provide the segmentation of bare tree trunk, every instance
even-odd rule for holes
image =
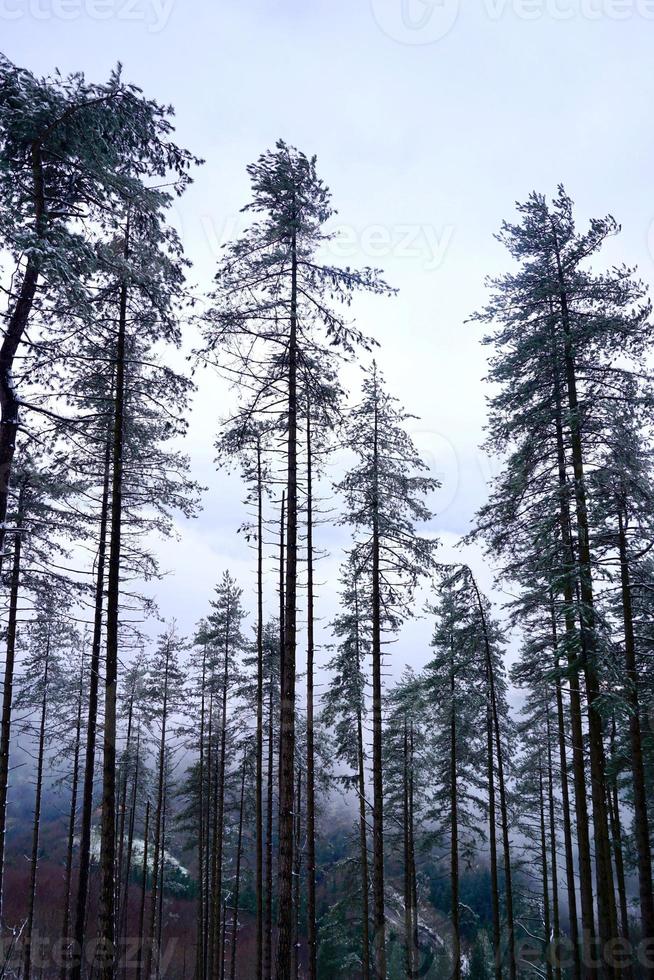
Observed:
[[[256,641],[257,645],[257,697],[256,708],[257,716],[256,747],[256,783],[255,787],[256,833],[256,980],[262,980],[263,974],[263,614],[263,481],[262,472],[261,441],[259,436],[257,440],[257,627]]]
[[[502,980],[501,926],[500,921],[500,900],[498,870],[495,785],[494,742],[493,740],[493,720],[489,693],[487,708],[487,762],[489,813],[490,876],[491,880],[492,929],[493,960],[495,980]]]
[[[307,648],[306,693],[307,781],[306,789],[307,878],[307,933],[308,955],[308,980],[317,980],[316,877],[315,822],[314,731],[314,624],[313,519],[312,478],[311,407],[307,398],[306,446],[307,458]]]
[[[138,938],[138,951],[136,971],[136,980],[141,980],[142,972],[145,937],[145,916],[146,896],[148,876],[148,861],[150,818],[151,805],[149,798],[146,803],[144,830],[143,857],[142,872],[142,882],[139,915]]]
[[[547,783],[549,819],[552,890],[552,927],[553,947],[556,953],[556,959],[554,973],[557,980],[562,980],[562,973],[559,954],[561,934],[560,921],[557,841],[554,784],[552,749],[552,736],[550,722],[550,707],[548,702],[546,709],[547,739]]]
[[[454,666],[452,656],[450,662],[450,819],[451,825],[450,858],[450,872],[451,900],[453,980],[461,980],[462,974],[459,897],[459,850],[458,827],[458,779],[457,756],[457,727]]]
[[[403,847],[404,923],[405,969],[407,978],[412,977],[413,957],[413,940],[412,885],[411,874],[409,814],[409,756],[407,723],[405,718],[403,738]]]
[[[504,773],[504,759],[493,663],[484,608],[480,592],[474,577],[470,571],[470,576],[475,590],[483,631],[490,704],[495,738],[497,765],[497,775],[500,805],[505,879],[507,930],[507,941],[509,960],[509,973],[511,980],[517,980],[512,875],[507,797]]]
[[[629,726],[634,802],[634,835],[636,845],[642,938],[654,943],[654,898],[650,830],[647,807],[647,793],[643,755],[641,723],[641,712],[632,607],[631,582],[624,516],[619,513],[619,537],[622,601],[625,642],[625,664],[627,679],[625,694],[630,707]],[[643,966],[645,980],[654,979],[654,965]]]
[[[272,866],[273,850],[273,789],[274,767],[273,681],[271,674],[270,682],[268,728],[268,770],[267,793],[266,838],[265,897],[265,920],[263,970],[264,980],[271,980],[272,976],[272,896],[273,874]]]
[[[293,841],[294,823],[293,819],[295,764],[295,707],[296,651],[297,573],[297,299],[297,249],[295,228],[290,241],[291,281],[290,310],[290,330],[287,354],[288,360],[288,416],[286,558],[284,632],[284,649],[281,684],[280,751],[280,784],[278,864],[278,930],[276,960],[276,980],[290,980],[293,925],[292,921]]]
[[[198,881],[199,885],[198,896],[196,956],[196,980],[205,980],[206,961],[204,955],[205,909],[205,876],[204,859],[205,825],[204,762],[206,671],[206,644],[203,651],[201,691],[201,705],[199,747],[199,798],[198,807],[199,811],[198,834]]]
[[[16,642],[17,634],[17,615],[21,565],[23,505],[23,491],[21,491],[17,516],[17,528],[14,534],[14,539],[6,645],[6,655],[3,690],[2,715],[0,726],[0,909],[1,916],[4,877],[6,821],[10,753]]]
[[[84,659],[82,654],[80,670],[80,683],[78,693],[78,704],[75,729],[75,742],[71,781],[71,796],[69,813],[66,858],[64,881],[64,906],[61,937],[62,941],[60,980],[65,980],[67,974],[68,956],[68,949],[70,941],[71,895],[74,843],[75,829],[79,783],[79,768],[81,744],[81,733],[84,693],[84,678],[85,668]]]
[[[558,640],[555,608],[552,600],[552,638],[557,675],[555,680],[556,688],[557,720],[561,782],[561,790],[563,819],[568,909],[573,960],[572,967],[574,980],[581,980],[581,963],[580,958],[574,859],[569,787],[567,750],[566,745],[566,729],[561,680],[558,675],[559,665]]]
[[[91,835],[97,730],[99,679],[103,621],[104,587],[109,509],[109,498],[112,440],[108,429],[105,450],[103,484],[101,506],[94,607],[94,621],[90,669],[87,728],[86,738],[78,868],[78,884],[75,907],[74,946],[70,966],[71,980],[80,980],[84,949],[91,854]]]
[[[369,898],[369,871],[367,833],[366,793],[365,774],[365,757],[363,731],[363,704],[365,693],[361,690],[359,703],[357,705],[357,749],[358,771],[359,819],[360,856],[362,901],[362,980],[370,980],[370,921]],[[361,658],[361,650],[359,624],[359,607],[358,584],[355,573],[354,586],[355,616],[355,646],[357,669],[360,670]]]
[[[543,888],[543,909],[545,940],[545,974],[548,980],[553,980],[553,974],[551,958],[547,955],[551,938],[551,925],[548,868],[544,791],[542,765],[542,761],[539,754],[539,799],[541,868]]]
[[[219,746],[217,794],[215,806],[213,851],[214,859],[212,891],[213,891],[213,916],[212,925],[214,941],[220,939],[220,923],[219,914],[221,906],[223,866],[224,804],[226,747],[227,731],[227,700],[229,680],[229,638],[230,622],[228,613],[226,624],[226,637],[224,653],[224,662],[222,692],[220,741]],[[218,966],[222,970],[223,966],[217,963],[215,954],[212,961],[213,968],[211,972],[215,980],[219,980]]]
[[[149,920],[148,940],[145,979],[150,980],[153,966],[158,970],[158,960],[155,954],[157,926],[157,915],[160,889],[159,884],[159,871],[161,856],[165,846],[162,840],[165,800],[165,772],[168,706],[168,692],[170,649],[170,641],[166,647],[166,655],[164,669],[160,743],[159,750],[157,785],[157,800],[155,813],[154,830],[153,875]]]
[[[364,760],[363,729],[361,709],[357,709],[357,736],[359,819],[360,858],[362,901],[362,980],[370,980],[370,946],[369,923],[369,880],[368,861],[366,795]]]
[[[122,920],[120,934],[123,938],[128,939],[129,891],[130,877],[132,864],[133,850],[139,780],[140,758],[140,729],[137,733],[136,754],[134,773],[132,784],[132,797],[130,807],[130,815],[128,831],[128,840],[125,867],[123,896],[121,908],[121,916]]]
[[[232,937],[230,963],[230,980],[235,980],[239,904],[243,830],[246,765],[246,758],[244,754],[242,768],[237,842],[236,857],[234,901],[232,924]]]
[[[113,980],[115,973],[115,888],[116,780],[116,713],[119,636],[120,574],[121,554],[122,504],[125,390],[125,356],[128,289],[127,281],[123,281],[120,290],[116,365],[112,467],[111,525],[108,575],[105,691],[102,813],[101,820],[101,882],[98,954],[101,980]],[[124,254],[128,256],[129,225],[125,233]]]
[[[372,663],[373,713],[373,880],[374,960],[376,980],[386,980],[386,968],[384,856],[382,729],[382,653],[381,632],[382,628],[380,562],[380,532],[379,521],[380,505],[378,479],[379,445],[377,395],[376,391],[373,430],[373,489],[372,512],[373,519],[372,536]]]
[[[298,980],[299,972],[300,938],[299,928],[300,908],[301,861],[302,855],[301,839],[302,813],[302,768],[298,767],[296,800],[295,805],[294,822],[295,826],[294,833],[295,839],[294,858],[293,907],[293,943],[291,963],[291,972],[294,980]]]
[[[124,761],[118,809],[116,881],[115,912],[116,922],[120,925],[122,914],[121,900],[122,896],[123,870],[125,843],[125,828],[127,816],[127,795],[129,779],[129,768],[135,689],[134,686],[130,693],[125,748],[123,754]]]
[[[31,859],[30,864],[30,876],[28,890],[28,908],[24,942],[24,960],[23,971],[25,980],[31,980],[32,943],[33,941],[39,850],[44,758],[48,696],[49,663],[50,659],[50,639],[48,635],[46,647],[40,717],[37,762],[35,803],[34,810]]]

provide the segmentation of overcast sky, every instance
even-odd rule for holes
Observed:
[[[577,203],[580,221],[610,211],[623,225],[623,233],[605,253],[608,260],[638,264],[646,281],[653,279],[654,0],[327,0],[0,0],[1,48],[13,61],[39,74],[80,69],[99,82],[120,59],[126,79],[140,85],[147,95],[176,107],[178,141],[207,160],[174,216],[200,289],[208,288],[222,244],[243,226],[239,210],[249,199],[245,166],[280,137],[318,158],[320,173],[332,189],[340,237],[333,259],[382,267],[399,294],[394,299],[367,299],[356,304],[357,321],[383,344],[378,358],[390,388],[418,416],[413,435],[444,485],[432,503],[437,515],[430,530],[442,537],[444,557],[469,525],[497,461],[486,460],[477,448],[483,437],[485,360],[478,327],[464,322],[485,300],[484,277],[507,269],[508,258],[492,235],[532,189],[550,193],[562,181]],[[226,566],[233,569],[251,596],[252,560],[234,530],[242,519],[238,481],[214,474],[212,446],[218,418],[229,410],[231,395],[204,374],[196,399],[188,446],[196,477],[209,487],[200,521],[182,528],[182,541],[160,545],[162,563],[176,571],[158,588],[164,615],[176,616],[185,631],[204,613],[212,586]],[[333,612],[335,577],[343,534],[321,539],[333,552],[321,569],[323,616]],[[407,632],[395,654],[398,662],[424,662],[429,627],[423,622]],[[475,568],[486,586],[493,577],[474,554]]]

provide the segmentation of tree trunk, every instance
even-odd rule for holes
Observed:
[[[404,929],[405,969],[407,978],[412,977],[413,957],[413,933],[412,891],[410,850],[409,807],[409,784],[408,737],[406,718],[404,724],[403,749],[403,846],[404,896]]]
[[[162,840],[162,834],[164,811],[166,744],[167,734],[169,667],[170,651],[170,642],[166,648],[166,656],[164,669],[160,743],[159,748],[157,785],[157,800],[155,813],[154,830],[153,874],[149,920],[148,940],[146,963],[146,980],[150,980],[153,964],[157,970],[158,965],[158,957],[155,953],[157,928],[157,913],[160,889],[159,884],[159,872],[161,857],[165,845]]]
[[[229,639],[230,621],[228,613],[226,623],[226,636],[224,654],[223,680],[221,696],[221,721],[219,755],[217,762],[217,792],[215,805],[213,853],[214,863],[213,867],[212,898],[213,911],[212,928],[215,941],[220,939],[220,913],[222,893],[223,857],[224,813],[225,769],[227,728],[227,706],[228,696],[230,643]],[[218,962],[214,952],[211,974],[216,980],[220,977],[219,970],[223,970],[222,960]]]
[[[557,241],[555,251],[559,283],[559,299],[564,338],[564,358],[574,482],[577,526],[579,582],[581,596],[580,617],[584,654],[584,672],[588,703],[589,751],[591,774],[591,788],[596,866],[599,936],[603,949],[617,934],[616,916],[606,803],[602,719],[594,703],[599,696],[599,682],[596,667],[597,646],[588,517],[586,496],[580,412],[572,333],[565,282]],[[606,962],[603,969],[607,977],[612,978],[615,974],[612,963]]]
[[[148,799],[146,803],[144,830],[142,875],[142,882],[139,915],[138,940],[138,950],[136,970],[136,980],[141,980],[142,973],[145,935],[145,915],[146,897],[148,877],[148,855],[150,812],[150,800]]]
[[[308,980],[317,980],[316,877],[315,828],[314,729],[314,596],[313,551],[312,449],[311,436],[311,407],[307,399],[306,445],[307,457],[307,657],[306,680],[306,727],[307,751],[306,796],[307,872],[307,933],[308,955]]]
[[[622,601],[625,641],[626,697],[630,708],[629,727],[634,803],[634,833],[637,856],[642,938],[654,943],[654,903],[651,844],[647,805],[647,793],[643,755],[641,724],[641,713],[633,618],[630,571],[624,517],[621,511],[619,517],[619,537]],[[650,980],[654,977],[654,964],[648,967],[643,965],[644,977]]]
[[[204,860],[205,824],[204,763],[206,670],[206,644],[203,651],[201,691],[201,709],[199,742],[198,807],[199,811],[198,818],[198,895],[196,957],[196,980],[205,980],[204,934],[206,926],[205,917],[205,875]]]
[[[459,850],[458,827],[458,782],[457,759],[457,728],[454,669],[453,659],[451,656],[450,667],[450,809],[451,834],[450,863],[451,900],[453,980],[461,980],[462,974],[459,906]]]
[[[64,881],[64,906],[61,936],[62,940],[60,980],[65,980],[67,975],[68,957],[68,950],[70,941],[71,893],[75,829],[79,781],[79,769],[81,742],[81,733],[84,693],[84,672],[85,666],[82,652],[80,672],[80,684],[78,694],[78,705],[75,728],[75,739],[71,783],[71,796],[69,813],[66,857]]]
[[[552,639],[557,676],[555,680],[556,689],[557,721],[561,783],[561,797],[562,803],[568,908],[573,961],[572,966],[574,980],[581,980],[581,962],[580,957],[574,858],[568,772],[568,763],[566,743],[566,729],[561,680],[559,670],[558,638],[555,609],[552,600]]]
[[[140,758],[140,729],[137,733],[136,755],[132,789],[132,797],[130,807],[130,817],[129,822],[127,851],[125,864],[124,885],[121,916],[122,920],[120,934],[123,938],[128,939],[129,893],[130,878],[132,862],[139,780]]]
[[[32,840],[32,846],[28,892],[28,910],[25,930],[24,949],[24,962],[23,969],[25,980],[31,980],[32,941],[33,941],[39,850],[41,810],[42,797],[44,757],[48,700],[48,686],[50,647],[50,640],[48,636],[46,647],[40,717],[37,759],[36,786]]]
[[[362,902],[362,980],[370,980],[370,923],[369,900],[369,880],[367,830],[365,769],[365,758],[363,732],[362,704],[364,692],[360,691],[360,702],[356,705],[357,713],[357,750],[358,772],[359,820],[360,861]],[[359,619],[358,586],[355,578],[354,589],[355,611],[355,645],[357,666],[359,670],[361,662]]]
[[[112,473],[111,525],[108,576],[104,730],[103,781],[101,828],[101,885],[98,946],[97,951],[101,980],[112,980],[115,975],[115,909],[116,757],[116,715],[119,632],[120,575],[121,553],[123,460],[125,392],[125,356],[128,288],[127,281],[122,282],[120,292],[116,362]],[[125,258],[128,254],[129,226],[125,233]]]
[[[274,768],[274,722],[273,679],[271,672],[270,681],[268,727],[268,770],[267,793],[266,836],[265,896],[265,920],[263,970],[264,980],[272,980],[272,896],[273,874],[272,864],[273,852],[273,790]]]
[[[495,980],[502,980],[501,928],[500,919],[500,899],[498,871],[495,785],[495,771],[492,711],[489,694],[487,708],[487,765],[489,809],[489,834],[492,922],[492,937],[494,973]]]
[[[109,507],[109,494],[112,440],[108,429],[105,450],[103,484],[101,507],[94,605],[94,623],[91,654],[87,725],[78,866],[78,884],[75,907],[74,942],[70,968],[71,980],[80,980],[83,959],[91,856],[91,835],[97,730],[98,698],[103,619],[104,585]]]
[[[296,800],[295,805],[294,822],[295,826],[294,831],[295,836],[293,880],[293,944],[291,962],[291,970],[294,980],[298,980],[299,972],[300,940],[299,924],[300,914],[300,899],[301,865],[302,849],[301,845],[302,807],[302,770],[298,767]]]
[[[246,772],[246,759],[244,755],[242,768],[238,830],[237,841],[234,898],[232,925],[232,937],[230,961],[230,980],[235,980],[238,921],[240,890],[240,884],[244,811],[245,778]]]
[[[582,718],[580,658],[575,658],[574,651],[576,629],[574,612],[576,605],[573,578],[575,563],[568,494],[568,482],[563,431],[563,413],[561,387],[558,370],[555,333],[552,326],[552,356],[555,404],[555,422],[559,499],[559,521],[563,551],[564,571],[562,588],[564,603],[564,615],[567,646],[566,653],[570,676],[569,685],[573,775],[577,839],[579,859],[583,976],[591,978],[598,973],[594,960],[595,922],[593,891],[593,884],[586,783],[584,741]]]
[[[291,236],[291,256],[290,330],[288,348],[288,425],[286,561],[283,667],[281,681],[279,842],[278,878],[279,882],[278,905],[278,931],[276,961],[276,980],[290,980],[293,927],[292,907],[295,756],[296,613],[297,599],[297,327],[297,256],[295,228]]]
[[[11,577],[6,646],[6,655],[3,690],[3,696],[0,741],[0,916],[2,913],[2,905],[4,874],[7,803],[13,698],[13,691],[17,629],[17,615],[21,565],[22,536],[21,525],[23,517],[21,492],[17,517],[17,529],[15,530]]]
[[[541,870],[543,886],[543,919],[545,939],[544,943],[545,963],[545,973],[548,980],[553,980],[553,973],[551,959],[549,951],[552,932],[551,927],[548,871],[544,792],[542,762],[539,755],[539,798],[540,832]]]
[[[372,661],[373,711],[373,851],[374,959],[376,980],[386,980],[385,905],[384,882],[384,852],[382,730],[382,679],[381,608],[379,500],[378,473],[379,457],[377,397],[376,396],[373,429],[372,572]]]
[[[495,677],[485,613],[481,596],[475,578],[470,571],[470,576],[475,590],[483,631],[490,704],[495,738],[497,765],[497,773],[500,807],[505,878],[507,928],[507,941],[509,961],[509,975],[512,980],[517,980],[512,875],[507,797],[504,773],[504,758],[495,683]]]
[[[255,980],[262,980],[263,962],[263,734],[263,541],[263,486],[261,448],[261,441],[258,437],[257,442],[257,612],[256,641],[257,645],[256,756],[255,814],[256,824],[256,974]]]
[[[550,722],[550,707],[548,702],[546,709],[547,741],[547,783],[549,818],[550,844],[552,887],[552,925],[553,949],[556,955],[555,969],[554,971],[556,980],[562,980],[562,974],[559,955],[561,931],[560,922],[557,841],[553,766],[552,751],[552,736]]]

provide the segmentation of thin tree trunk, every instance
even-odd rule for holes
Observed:
[[[489,694],[487,709],[487,765],[489,809],[489,833],[492,921],[492,935],[494,974],[496,980],[502,980],[503,973],[502,968],[500,911],[500,900],[498,870],[495,785],[495,772],[492,711]]]
[[[580,957],[574,860],[568,772],[568,763],[566,743],[566,729],[561,680],[559,672],[558,638],[555,609],[552,599],[552,638],[557,675],[555,680],[556,692],[558,738],[561,778],[561,790],[566,868],[566,878],[569,919],[573,961],[572,966],[574,980],[581,980],[581,962]]]
[[[130,693],[125,747],[123,755],[124,762],[118,811],[116,882],[115,912],[116,922],[120,923],[122,914],[121,901],[122,896],[123,868],[125,844],[125,828],[127,816],[127,794],[129,779],[129,773],[128,769],[130,756],[135,688],[134,686]]]
[[[297,576],[297,303],[297,248],[295,227],[291,235],[291,255],[290,330],[288,348],[288,416],[286,558],[283,670],[281,680],[279,842],[278,878],[279,882],[278,905],[278,930],[276,960],[276,980],[290,980],[293,925],[292,921],[293,843],[294,822],[293,818],[295,767],[295,711]]]
[[[458,828],[458,782],[457,759],[457,729],[455,687],[453,656],[451,656],[450,665],[450,808],[451,833],[450,864],[452,938],[453,980],[461,980],[462,974],[459,899],[459,851]]]
[[[547,852],[544,792],[542,762],[539,754],[539,797],[540,831],[541,868],[543,888],[543,910],[545,941],[544,945],[545,961],[545,971],[547,980],[553,980],[553,972],[551,958],[548,954],[552,935],[551,926]]]
[[[17,517],[17,526],[14,539],[7,632],[2,711],[0,738],[0,917],[2,913],[2,906],[4,875],[7,802],[13,698],[13,692],[17,630],[17,615],[21,565],[23,505],[23,491],[21,489]]]
[[[302,852],[301,841],[302,797],[302,769],[298,767],[297,786],[294,820],[295,826],[294,832],[295,838],[294,857],[293,908],[293,943],[291,965],[291,970],[294,980],[298,980],[299,970],[300,942],[299,922],[300,916],[300,902],[301,862]]]
[[[144,932],[145,926],[145,914],[146,898],[148,875],[148,855],[150,815],[151,806],[149,798],[146,803],[144,830],[143,857],[142,872],[142,882],[139,915],[138,938],[138,947],[136,973],[136,980],[141,980],[143,963],[144,946],[145,936]]]
[[[214,940],[220,939],[220,920],[218,914],[221,907],[223,864],[224,804],[226,747],[227,731],[227,700],[229,679],[230,633],[230,620],[228,612],[225,629],[226,635],[224,655],[221,714],[221,722],[218,767],[217,797],[215,806],[213,851],[214,855],[213,880],[212,886],[213,894],[213,916],[212,925]],[[214,954],[212,976],[219,980],[218,966],[223,971],[222,960],[219,965]]]
[[[356,707],[357,721],[357,741],[359,820],[360,857],[362,904],[362,980],[370,980],[370,922],[369,899],[369,874],[367,832],[365,761],[362,712],[363,708],[364,692],[361,690],[359,702]],[[359,612],[358,587],[355,575],[354,588],[355,614],[355,645],[357,669],[360,670],[361,658],[359,623]]]
[[[559,954],[561,933],[560,924],[557,841],[554,784],[552,750],[552,737],[550,721],[550,707],[549,702],[546,707],[547,745],[547,783],[549,818],[552,889],[552,923],[553,949],[556,954],[555,967],[554,971],[556,980],[562,980],[562,974]]]
[[[414,793],[414,774],[415,770],[414,759],[414,739],[413,722],[411,722],[410,729],[409,754],[410,761],[409,776],[409,852],[411,887],[412,935],[412,978],[417,977],[419,972],[419,945],[418,896],[417,879],[415,853],[415,816]]]
[[[494,667],[491,652],[485,613],[480,592],[474,577],[470,571],[470,576],[475,590],[483,631],[487,673],[489,685],[489,694],[495,738],[497,765],[497,773],[500,807],[505,879],[507,930],[507,941],[509,961],[509,975],[512,980],[517,980],[517,969],[515,943],[514,912],[512,874],[507,796],[504,773],[504,757],[502,745],[498,706],[495,683]]]
[[[274,764],[273,679],[271,671],[269,699],[268,734],[268,769],[267,792],[266,837],[265,888],[265,922],[263,968],[264,980],[272,980],[272,896],[273,874],[272,864],[273,852],[273,792]]]
[[[80,684],[78,694],[78,705],[75,729],[75,743],[73,759],[71,786],[71,797],[69,813],[66,857],[64,881],[64,907],[62,927],[62,942],[60,980],[65,980],[67,974],[68,956],[68,949],[70,940],[71,896],[75,825],[76,821],[79,783],[79,769],[81,742],[81,733],[84,693],[84,677],[85,665],[82,651],[80,671]]]
[[[625,661],[626,675],[625,693],[630,708],[629,719],[629,730],[634,802],[634,832],[637,858],[642,938],[654,943],[654,900],[651,843],[647,806],[647,793],[643,755],[638,670],[637,670],[630,573],[624,516],[619,512],[619,540],[621,575],[621,588],[625,642]],[[654,965],[643,966],[645,980],[654,979]]]
[[[155,814],[153,864],[153,876],[149,919],[148,942],[146,964],[146,980],[151,977],[153,965],[158,969],[158,959],[155,955],[157,923],[157,915],[159,896],[159,869],[161,857],[165,845],[162,839],[162,832],[164,817],[165,795],[165,771],[168,707],[168,693],[170,650],[170,641],[166,647],[166,655],[164,669],[160,743],[159,750],[157,785],[157,800]]]
[[[104,467],[94,604],[94,619],[89,682],[88,714],[84,766],[84,772],[78,865],[78,884],[75,907],[74,940],[70,969],[71,980],[80,980],[84,949],[91,855],[91,836],[97,731],[98,697],[103,620],[104,586],[108,526],[112,439],[108,429],[105,450]]]
[[[204,942],[205,920],[204,914],[205,906],[205,877],[204,860],[205,816],[204,781],[205,721],[206,667],[206,644],[203,650],[201,691],[201,705],[199,747],[199,790],[198,853],[198,881],[199,885],[198,896],[196,956],[196,972],[197,980],[204,980],[205,974]]]
[[[140,728],[137,732],[136,755],[134,773],[132,784],[132,797],[130,807],[130,815],[128,831],[128,840],[125,867],[123,896],[121,908],[121,915],[122,921],[119,933],[123,938],[128,939],[129,889],[133,852],[133,847],[136,817],[140,762]]]
[[[102,814],[101,819],[101,883],[98,954],[101,980],[113,980],[115,973],[115,917],[116,751],[116,713],[118,662],[123,466],[125,391],[125,358],[128,288],[127,282],[123,281],[120,291],[116,361],[115,402],[112,467],[111,525],[108,576],[104,730]],[[124,254],[128,256],[129,225],[125,233]]]
[[[246,759],[244,755],[242,769],[239,814],[236,857],[234,901],[232,924],[232,937],[230,961],[230,980],[235,980],[238,924],[238,918],[240,891],[240,885],[244,812],[245,779],[246,773]]]
[[[256,638],[257,646],[257,690],[256,773],[255,798],[256,822],[256,980],[262,980],[263,972],[263,614],[263,488],[261,443],[260,436],[257,440],[257,630]]]
[[[45,742],[46,734],[46,724],[48,701],[48,689],[50,650],[50,640],[48,636],[46,647],[40,717],[37,762],[35,803],[34,810],[30,872],[28,891],[28,908],[24,944],[24,962],[23,969],[25,980],[31,980],[32,972],[31,967],[34,926],[39,849]]]
[[[378,480],[379,448],[377,391],[375,386],[375,402],[373,436],[372,561],[372,668],[373,708],[373,880],[374,960],[376,980],[386,980],[386,968],[384,869],[383,773],[382,748],[382,655],[381,632],[380,532],[379,521],[380,506]]]
[[[408,737],[407,723],[405,718],[403,738],[403,846],[404,898],[404,931],[405,967],[407,979],[412,976],[413,958],[413,936],[412,891],[410,849],[409,810]]]
[[[314,727],[314,624],[313,523],[312,472],[311,407],[307,398],[306,446],[307,458],[307,656],[306,679],[306,727],[307,749],[306,801],[307,867],[307,933],[308,955],[308,980],[317,980],[316,877],[315,824]]]

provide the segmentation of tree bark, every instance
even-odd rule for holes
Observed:
[[[381,630],[380,531],[379,520],[380,506],[378,481],[379,445],[377,394],[376,388],[373,428],[373,436],[372,553],[372,665],[373,709],[373,883],[374,963],[376,980],[386,980],[387,967],[386,963],[385,916],[383,791],[382,730],[382,688],[381,667],[382,653]]]
[[[17,616],[21,566],[23,505],[23,491],[21,491],[17,516],[17,528],[14,533],[14,541],[6,645],[6,655],[3,690],[2,715],[0,727],[0,911],[2,915],[2,906],[4,874],[7,802],[13,699],[13,692],[17,630]]]
[[[315,825],[314,728],[314,623],[313,520],[312,475],[311,407],[307,399],[306,444],[307,464],[307,657],[306,680],[306,727],[307,749],[306,802],[307,864],[307,933],[308,955],[308,980],[317,980],[316,876]]]
[[[451,905],[452,935],[453,980],[461,980],[462,974],[460,924],[459,905],[459,848],[458,825],[458,782],[457,759],[457,728],[454,665],[452,656],[450,662],[450,812],[451,832],[450,865]]]
[[[244,811],[244,802],[246,767],[246,759],[244,755],[242,767],[238,829],[236,857],[234,901],[232,924],[232,937],[230,961],[230,980],[235,980],[236,972],[236,958],[238,923],[238,916],[240,892],[240,884]]]
[[[539,755],[539,801],[541,869],[543,888],[543,910],[545,941],[544,945],[545,959],[545,969],[547,980],[553,980],[553,970],[550,956],[548,955],[551,938],[551,925],[547,849],[544,791],[542,765],[542,761]]]
[[[261,441],[258,437],[257,442],[257,629],[256,639],[257,647],[256,754],[255,816],[256,822],[256,980],[262,980],[263,972],[263,671],[263,489]]]
[[[158,952],[156,940],[157,932],[157,915],[160,890],[159,874],[161,857],[165,846],[162,840],[162,834],[164,810],[166,746],[167,733],[170,642],[166,648],[166,655],[164,669],[160,743],[159,750],[157,784],[157,797],[154,826],[153,876],[150,905],[148,939],[146,963],[146,980],[152,976],[153,963],[157,970],[158,960]]]
[[[138,952],[136,970],[136,980],[141,980],[142,973],[145,935],[145,915],[146,897],[148,877],[148,862],[150,813],[151,807],[149,798],[146,803],[144,830],[143,857],[142,872],[142,882],[139,915],[138,940]]]
[[[75,727],[75,742],[71,781],[71,796],[68,823],[67,845],[64,880],[64,906],[61,938],[62,942],[60,980],[66,980],[68,965],[68,958],[70,938],[71,914],[71,894],[75,829],[79,783],[79,769],[81,745],[81,733],[84,695],[84,674],[85,666],[82,652],[80,671],[80,684],[78,694],[78,704]]]
[[[87,727],[85,751],[78,867],[78,883],[75,908],[74,941],[70,967],[70,980],[80,980],[84,950],[91,853],[91,835],[97,730],[98,699],[103,620],[104,585],[108,524],[109,516],[109,496],[112,444],[111,433],[108,429],[106,440],[95,589],[94,620],[90,668]]]
[[[294,807],[295,754],[296,617],[297,595],[297,320],[297,253],[296,232],[293,228],[290,244],[291,278],[290,311],[290,329],[288,347],[288,415],[286,557],[284,628],[284,643],[281,686],[280,747],[280,785],[278,861],[278,930],[276,960],[276,980],[290,980],[293,931],[292,910]]]
[[[123,461],[125,396],[125,357],[127,317],[128,283],[121,283],[116,354],[114,421],[112,463],[111,525],[108,574],[104,733],[102,813],[101,820],[101,882],[98,949],[100,980],[113,980],[115,973],[115,901],[116,771],[116,715],[119,636],[120,574],[121,554]],[[124,253],[127,258],[129,246],[129,226],[125,233]]]
[[[37,762],[35,804],[34,809],[31,858],[30,865],[30,876],[28,888],[28,908],[25,932],[23,969],[25,980],[31,980],[32,945],[34,929],[35,908],[39,850],[44,758],[48,701],[48,688],[50,653],[50,640],[48,636],[46,647],[40,717]]]
[[[625,640],[626,696],[630,710],[629,719],[629,730],[634,802],[634,835],[636,844],[642,937],[654,944],[654,900],[650,828],[647,807],[647,793],[643,755],[639,687],[633,617],[631,581],[624,514],[619,512],[619,542],[622,604]],[[648,967],[643,965],[645,980],[654,979],[654,964]]]

